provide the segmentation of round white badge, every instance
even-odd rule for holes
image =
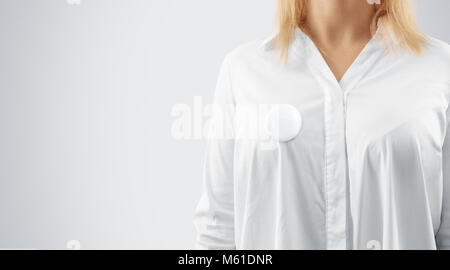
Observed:
[[[291,105],[287,104],[281,104],[273,107],[270,111],[267,116],[266,121],[266,131],[269,136],[273,139],[277,141],[283,142],[287,142],[291,140],[296,137],[299,133],[302,127],[302,120],[301,115],[297,108]]]

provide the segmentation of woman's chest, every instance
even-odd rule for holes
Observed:
[[[265,143],[269,142],[286,143],[295,150],[298,143],[311,145],[311,151],[324,149],[324,144],[335,139],[337,144],[345,144],[351,154],[357,151],[364,151],[381,143],[391,142],[394,148],[400,150],[413,144],[423,147],[432,147],[437,149],[442,146],[448,121],[447,117],[450,94],[448,84],[426,78],[406,78],[399,80],[394,76],[385,79],[381,76],[363,79],[350,90],[341,88],[338,84],[329,81],[305,72],[266,75],[245,76],[246,80],[238,81],[235,88],[237,111],[236,125],[238,138],[254,140]]]

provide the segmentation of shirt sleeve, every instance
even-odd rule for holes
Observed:
[[[233,156],[234,150],[234,141],[233,137],[234,123],[234,115],[235,107],[232,91],[230,73],[228,59],[225,58],[220,71],[215,92],[213,105],[212,116],[210,117],[205,157],[203,166],[202,193],[200,200],[197,205],[194,216],[194,224],[197,230],[196,249],[235,249],[234,226]]]
[[[450,250],[450,120],[450,105],[447,111],[447,122],[446,135],[443,146],[443,201],[440,227],[436,236],[437,248],[442,249]]]

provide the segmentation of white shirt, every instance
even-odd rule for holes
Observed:
[[[338,82],[313,42],[298,28],[287,61],[284,65],[279,59],[279,52],[273,47],[273,37],[263,42],[253,42],[243,45],[227,55],[220,73],[215,96],[215,104],[228,104],[220,117],[213,117],[212,123],[232,123],[233,137],[213,137],[208,140],[204,170],[203,194],[195,212],[194,222],[198,231],[197,248],[205,249],[450,249],[450,132],[448,128],[450,116],[450,47],[446,43],[430,38],[428,47],[419,57],[404,51],[388,51],[376,36],[369,42],[340,81]],[[253,105],[258,105],[258,114],[251,109],[241,109]],[[246,136],[255,133],[255,122],[258,136]]]

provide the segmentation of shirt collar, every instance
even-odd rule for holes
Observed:
[[[272,32],[271,34],[262,41],[259,47],[261,50],[266,51],[273,49],[274,49],[276,37],[278,36],[278,32]]]
[[[289,47],[289,52],[288,59],[296,58],[300,57],[302,58],[307,55],[307,51],[311,45],[309,41],[309,38],[298,26],[295,30],[293,40]],[[275,45],[276,39],[278,35],[278,31],[274,31],[264,39],[261,43],[259,47],[262,51],[269,51],[275,49]]]
[[[313,49],[314,44],[308,36],[298,27],[296,27],[293,40],[289,47],[289,52],[288,59],[294,56],[296,57],[305,58],[312,52],[309,50]],[[278,31],[274,31],[263,40],[260,45],[259,48],[264,51],[269,51],[275,49],[275,45],[276,39],[278,35]],[[378,32],[381,32],[380,27],[379,27],[373,38],[373,40],[377,39],[379,43],[380,36],[383,36]],[[376,42],[375,40],[371,42]]]
[[[335,78],[324,59],[312,40],[298,27],[295,30],[293,40],[289,47],[289,53],[287,57],[287,62],[292,64],[299,63],[305,63],[312,69],[322,74],[331,81],[335,81]],[[382,47],[379,40],[379,32],[378,30],[372,38],[360,53],[346,72],[340,82],[336,82],[336,87],[339,83],[340,87],[349,91],[357,86],[356,85],[366,74],[370,69],[384,55],[385,51]],[[278,33],[273,33],[262,42],[260,48],[265,51],[269,51],[275,49],[275,43]]]

